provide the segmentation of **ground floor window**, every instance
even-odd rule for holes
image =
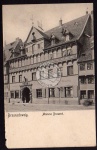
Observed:
[[[49,91],[49,97],[55,97],[55,89],[54,88],[50,88]]]
[[[72,97],[73,95],[73,88],[71,87],[65,87],[65,97]]]
[[[80,94],[81,99],[86,98],[86,91],[81,91]]]
[[[88,98],[91,99],[89,98],[94,98],[94,90],[89,90],[88,93]]]
[[[11,91],[11,98],[14,98],[14,91]]]
[[[19,91],[17,91],[19,90],[15,91],[15,98],[19,98]]]
[[[42,89],[36,89],[37,98],[43,97],[42,96]]]

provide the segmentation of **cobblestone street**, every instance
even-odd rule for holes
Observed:
[[[51,104],[26,104],[28,103],[22,104],[24,103],[19,104],[15,104],[7,103],[9,104],[5,104],[5,110],[10,112],[14,112],[18,111],[22,112],[23,111],[58,111],[73,110],[88,110],[95,109],[95,106],[94,105],[90,106],[76,105],[65,105]]]

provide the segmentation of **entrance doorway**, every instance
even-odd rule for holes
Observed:
[[[30,92],[29,88],[25,87],[22,92],[22,99],[23,103],[26,102],[24,103],[29,103],[30,99]]]

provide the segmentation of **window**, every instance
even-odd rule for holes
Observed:
[[[15,76],[12,76],[12,83],[15,83]]]
[[[81,91],[80,94],[81,99],[86,98],[86,91]]]
[[[57,71],[57,75],[58,77],[63,76],[63,67],[60,67]]]
[[[42,96],[42,89],[36,89],[37,98],[43,97]]]
[[[49,69],[48,72],[48,78],[53,78],[53,69]]]
[[[87,70],[92,70],[93,68],[93,63],[87,63]]]
[[[34,56],[34,63],[36,63],[36,56]]]
[[[67,48],[67,55],[71,55],[72,53],[72,51],[70,47],[68,50]]]
[[[86,84],[86,78],[85,77],[81,77],[80,80],[81,84]]]
[[[56,54],[58,53],[55,51],[53,53],[53,57],[56,58],[58,56]]]
[[[22,75],[19,75],[19,82],[22,82]]]
[[[40,49],[40,44],[38,44],[38,49]]]
[[[12,91],[10,92],[11,98],[14,98],[14,91]]]
[[[88,97],[89,99],[94,98],[94,90],[89,90],[88,93]]]
[[[81,71],[85,70],[85,64],[80,64],[80,69]]]
[[[89,76],[88,79],[88,83],[90,84],[94,83],[94,77],[93,76]]]
[[[49,97],[55,97],[55,89],[54,88],[50,88],[49,91]]]
[[[64,50],[63,48],[62,52],[62,56],[67,56],[67,50]]]
[[[44,71],[40,71],[40,79],[44,79]]]
[[[40,62],[40,55],[38,55],[38,62]]]
[[[36,72],[35,72],[33,73],[32,74],[32,80],[36,80]]]
[[[19,98],[19,91],[15,91],[15,98]]]
[[[71,87],[65,87],[65,97],[72,97],[73,95],[73,88]]]
[[[51,53],[49,53],[49,59],[52,59],[53,58],[53,54]]]
[[[73,66],[67,66],[67,73],[68,75],[72,75],[73,73]]]

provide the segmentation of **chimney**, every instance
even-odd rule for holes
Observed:
[[[19,37],[16,38],[17,44],[19,41]]]
[[[60,17],[59,23],[59,27],[63,26],[62,25],[62,19]]]

